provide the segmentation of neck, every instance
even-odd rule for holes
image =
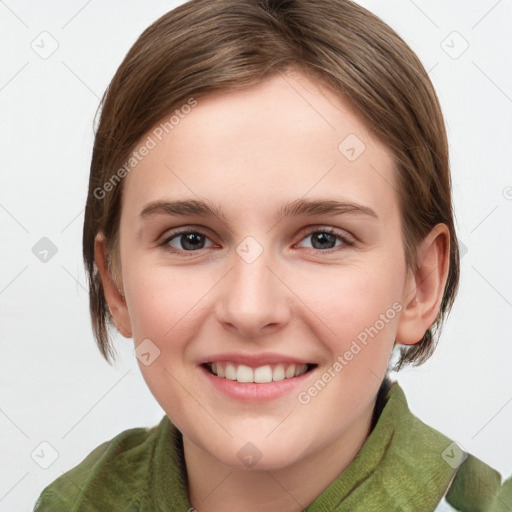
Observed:
[[[197,512],[217,512],[229,510],[243,510],[249,512],[262,512],[270,510],[279,510],[285,512],[300,512],[313,502],[345,469],[353,460],[361,448],[374,425],[378,408],[375,399],[363,412],[354,423],[332,442],[327,444],[318,451],[285,467],[274,470],[243,470],[235,469],[222,463],[183,436],[183,449],[186,463],[190,503]]]

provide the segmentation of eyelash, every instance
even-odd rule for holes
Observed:
[[[301,239],[300,241],[314,234],[322,233],[333,235],[342,242],[342,245],[331,249],[325,250],[311,248],[311,250],[324,254],[328,254],[336,252],[343,249],[344,246],[353,246],[355,242],[353,239],[342,234],[337,229],[330,227],[325,228],[318,228],[310,229],[306,228],[300,232]],[[208,238],[208,235],[200,229],[191,229],[183,228],[172,232],[169,236],[166,237],[160,245],[167,251],[173,254],[185,257],[182,253],[192,253],[201,251],[202,249],[194,250],[190,251],[178,250],[169,246],[169,242],[180,235],[187,234],[197,234]]]

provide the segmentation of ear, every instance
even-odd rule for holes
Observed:
[[[404,290],[403,302],[405,306],[400,315],[396,337],[396,342],[401,344],[412,345],[419,342],[435,320],[439,311],[449,271],[450,235],[448,227],[444,224],[437,224],[418,247],[417,254],[418,267],[416,271],[410,269]]]
[[[103,233],[97,233],[95,240],[95,247],[94,251],[96,264],[102,281],[103,289],[110,313],[117,329],[121,335],[127,338],[132,338],[131,324],[128,310],[122,286],[119,289],[108,269],[108,261],[106,255],[105,239]]]

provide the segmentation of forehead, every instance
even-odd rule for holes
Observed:
[[[136,150],[146,145],[151,147],[126,178],[124,196],[127,212],[132,218],[140,213],[145,204],[156,199],[172,199],[186,197],[204,198],[223,205],[224,210],[240,213],[275,207],[303,196],[349,199],[361,203],[378,203],[381,209],[394,209],[397,200],[392,156],[389,150],[370,133],[351,105],[340,95],[324,84],[296,72],[274,74],[256,85],[232,92],[218,91],[198,100],[195,106],[181,110],[171,119],[171,114],[146,134]]]

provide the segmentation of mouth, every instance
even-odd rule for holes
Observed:
[[[211,374],[221,379],[236,381],[239,383],[251,383],[264,384],[292,379],[303,375],[311,371],[318,366],[315,364],[291,364],[287,363],[269,364],[253,367],[228,361],[205,362],[201,366]]]

